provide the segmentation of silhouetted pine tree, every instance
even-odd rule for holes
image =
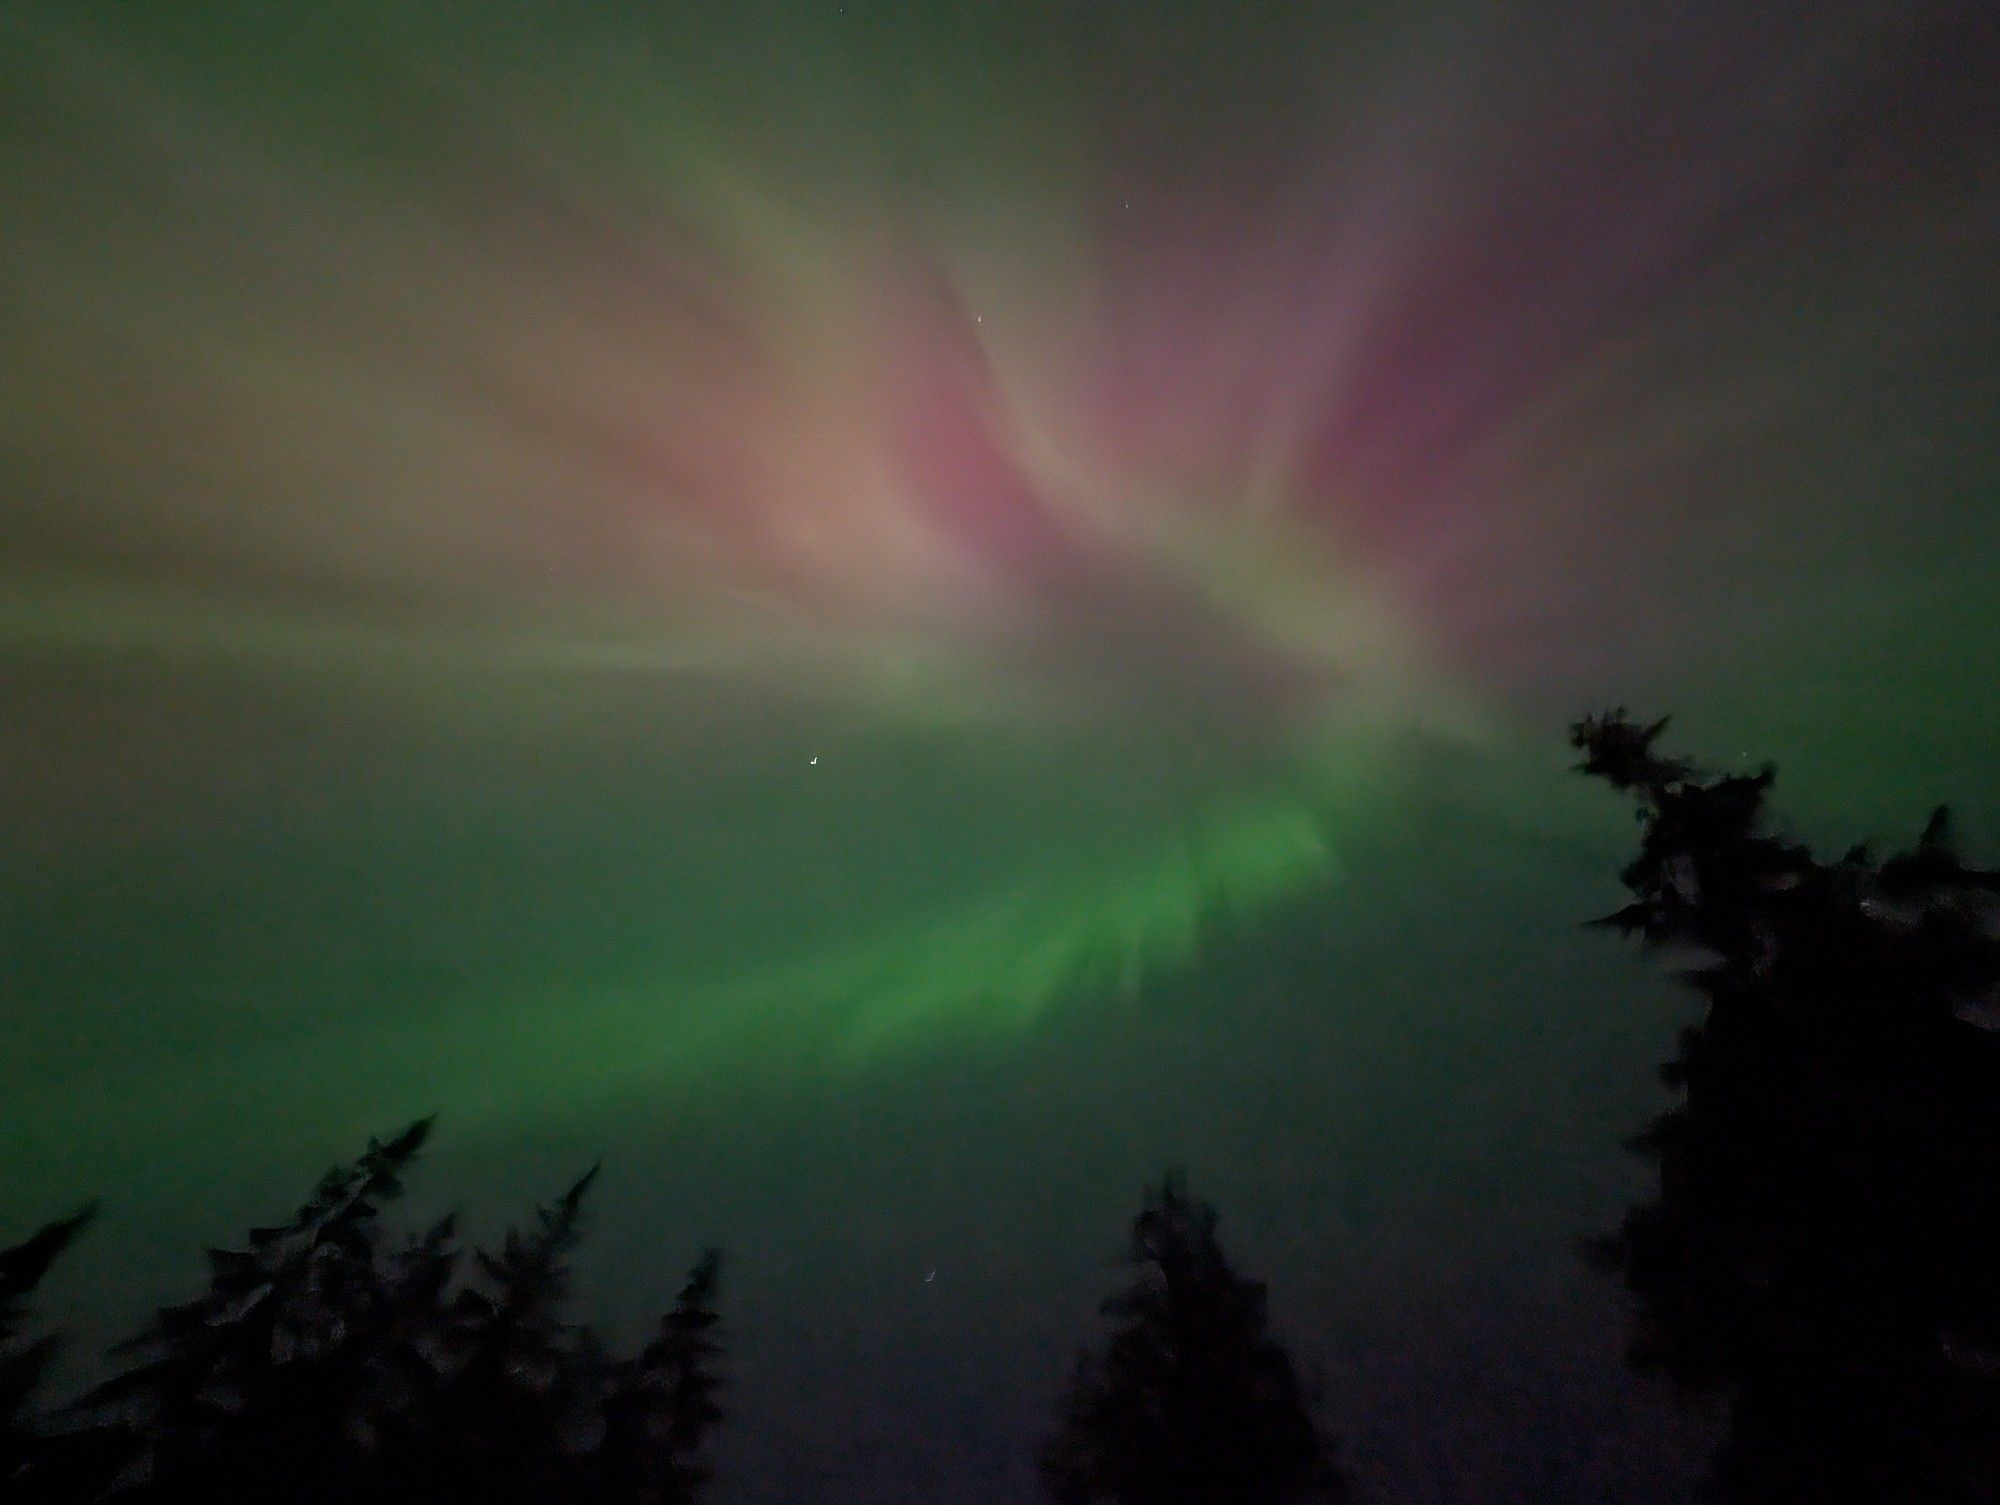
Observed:
[[[1289,1505],[1294,1502],[1341,1502],[1349,1498],[1328,1442],[1316,1428],[1291,1359],[1266,1332],[1266,1287],[1236,1275],[1215,1240],[1216,1214],[1170,1177],[1147,1200],[1133,1227],[1130,1258],[1143,1272],[1130,1290],[1102,1304],[1115,1327],[1103,1348],[1079,1355],[1059,1430],[1042,1457],[1042,1478],[1056,1505]]]
[[[720,1319],[715,1307],[720,1261],[712,1249],[695,1265],[672,1311],[661,1320],[657,1334],[635,1361],[616,1370],[605,1406],[605,1436],[602,1455],[605,1498],[631,1505],[693,1505],[711,1474],[700,1457],[707,1439],[724,1415],[717,1401],[723,1382],[718,1371],[722,1350],[717,1335]]]
[[[14,1498],[27,1489],[30,1470],[45,1463],[42,1433],[30,1419],[29,1406],[60,1341],[53,1335],[26,1339],[27,1301],[53,1264],[93,1214],[88,1207],[69,1218],[47,1224],[22,1243],[0,1251],[0,1498]]]
[[[414,1504],[427,1498],[432,1479],[442,1472],[439,1462],[450,1379],[450,1345],[446,1321],[447,1293],[457,1272],[456,1217],[447,1215],[381,1263],[381,1299],[372,1350],[361,1372],[349,1432],[378,1505]]]
[[[509,1229],[499,1254],[477,1253],[478,1279],[458,1292],[446,1318],[447,1374],[439,1423],[443,1469],[434,1479],[429,1498],[489,1504],[579,1499],[602,1431],[602,1366],[593,1341],[563,1318],[571,1283],[567,1260],[578,1238],[583,1200],[598,1172],[594,1166],[549,1207],[536,1209],[536,1227],[529,1234]]]
[[[1729,1398],[1729,1429],[1713,1463],[1712,1494],[1758,1505],[1851,1501],[1968,1505],[2000,1499],[2000,993],[2000,875],[1968,868],[1953,848],[1947,812],[1935,811],[1915,850],[1880,861],[1861,847],[1828,864],[1769,828],[1764,805],[1773,773],[1716,778],[1652,750],[1666,723],[1640,726],[1618,711],[1573,727],[1582,768],[1638,801],[1642,850],[1622,875],[1634,902],[1600,922],[1702,958],[1684,977],[1707,1002],[1661,1075],[1680,1099],[1633,1143],[1659,1165],[1659,1194],[1593,1250],[1636,1300],[1629,1356],[1638,1369]]]
[[[370,1442],[382,1422],[374,1390],[380,1364],[406,1314],[402,1294],[385,1281],[379,1255],[379,1209],[402,1192],[401,1175],[429,1137],[431,1120],[421,1120],[387,1142],[372,1141],[359,1162],[330,1171],[288,1224],[252,1230],[245,1249],[211,1249],[209,1288],[199,1299],[160,1312],[149,1329],[122,1347],[139,1362],[92,1391],[84,1406],[135,1440],[136,1454],[117,1484],[124,1497],[142,1500],[350,1500],[371,1483]]]

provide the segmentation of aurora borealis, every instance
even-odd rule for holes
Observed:
[[[2000,23],[1985,3],[1362,5],[400,3],[26,5],[0,11],[0,999],[0,1209],[11,1227],[101,1194],[109,1215],[66,1288],[79,1306],[176,1278],[134,1250],[213,1237],[257,1208],[202,1201],[225,1162],[275,1196],[360,1136],[437,1109],[439,1182],[526,1199],[603,1154],[602,1301],[648,1310],[647,1238],[718,1237],[740,1256],[743,1409],[730,1500],[1026,1500],[1019,1460],[1139,1180],[1178,1160],[1215,1194],[1299,1342],[1327,1362],[1362,1472],[1401,1499],[1672,1499],[1682,1425],[1628,1388],[1574,1241],[1616,1208],[1672,1009],[1650,971],[1573,928],[1611,895],[1625,817],[1563,772],[1565,719],[1612,701],[1677,711],[1689,747],[1782,766],[1786,808],[1833,841],[1900,826],[1941,798],[1993,840],[2000,670]]]

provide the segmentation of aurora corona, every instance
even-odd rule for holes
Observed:
[[[1392,809],[1413,748],[1512,756],[1523,714],[1589,691],[1614,655],[1638,676],[1713,650],[1679,629],[1706,549],[1661,538],[1664,514],[1778,543],[1804,516],[1781,486],[1747,512],[1734,482],[1668,495],[1664,479],[1758,429],[1842,412],[1826,355],[1872,370],[1950,321],[1915,299],[1838,330],[1799,313],[1850,268],[1800,281],[1771,238],[1839,209],[1839,191],[1799,166],[1840,123],[1850,71],[1901,33],[1848,6],[1815,67],[1771,68],[1764,37],[1717,21],[1701,52],[1706,108],[1669,142],[1628,91],[1672,42],[1638,7],[1603,28],[1625,66],[1543,102],[1497,35],[1454,75],[1386,23],[1137,31],[1106,7],[944,7],[927,19],[856,7],[665,7],[653,21],[577,8],[355,3],[203,20],[208,7],[48,7],[4,19],[1,274],[26,295],[5,314],[0,645],[31,714],[11,727],[23,955],[57,988],[64,948],[96,948],[102,970],[14,1056],[30,1119],[54,1125],[83,1078],[131,1103],[298,1097],[373,1127],[416,1105],[497,1117],[741,1067],[857,1060],[936,1031],[1025,1026],[1074,987],[1131,988],[1190,956],[1204,927],[1335,881],[1346,834]],[[137,867],[179,873],[104,946],[82,901]],[[1217,103],[1163,104],[1147,80],[1188,60],[1214,71]],[[204,927],[219,962],[141,964],[155,939]],[[1807,592],[1773,631],[1804,643],[1818,618]],[[182,1064],[170,1090],[149,1069],[163,1049]],[[337,963],[299,938],[344,936]]]

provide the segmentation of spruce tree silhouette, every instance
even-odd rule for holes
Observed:
[[[1291,1359],[1266,1333],[1266,1287],[1235,1273],[1215,1240],[1215,1210],[1189,1197],[1178,1178],[1170,1176],[1148,1198],[1133,1226],[1130,1259],[1143,1270],[1132,1288],[1101,1306],[1115,1326],[1103,1349],[1078,1356],[1059,1430],[1042,1457],[1042,1478],[1055,1505],[1337,1505],[1349,1498],[1329,1444],[1316,1428]]]
[[[2000,875],[1968,867],[1954,849],[1947,812],[1935,811],[1914,850],[1879,861],[1863,846],[1828,864],[1770,828],[1764,805],[1775,774],[1715,777],[1652,750],[1666,723],[1639,726],[1619,710],[1575,724],[1580,768],[1638,801],[1641,851],[1621,875],[1634,901],[1600,923],[1700,958],[1683,976],[1707,1004],[1660,1075],[1680,1097],[1633,1145],[1659,1166],[1658,1193],[1591,1253],[1622,1279],[1635,1304],[1628,1354],[1636,1369],[1727,1400],[1727,1431],[1711,1465],[1710,1497],[1766,1505],[1853,1501],[1968,1505],[2000,1498]]]
[[[571,1283],[567,1262],[578,1236],[583,1199],[599,1172],[593,1166],[550,1207],[537,1209],[533,1233],[508,1230],[499,1254],[478,1253],[479,1280],[459,1291],[447,1317],[446,1340],[449,1373],[440,1427],[448,1467],[429,1493],[431,1499],[500,1502],[578,1498],[601,1423],[597,1405],[600,1368],[593,1344],[562,1318]]]
[[[43,1455],[49,1444],[29,1417],[29,1406],[58,1347],[59,1339],[53,1334],[30,1340],[24,1338],[28,1300],[52,1266],[93,1215],[94,1209],[86,1208],[70,1217],[45,1225],[24,1242],[0,1251],[0,1499],[16,1498],[16,1491],[25,1490],[30,1468],[47,1463]]]
[[[376,1483],[364,1440],[377,1431],[375,1370],[391,1349],[403,1303],[381,1273],[379,1211],[402,1192],[402,1174],[427,1140],[432,1122],[426,1118],[385,1143],[372,1140],[359,1162],[326,1173],[311,1199],[285,1225],[252,1230],[245,1249],[211,1249],[209,1290],[195,1300],[161,1311],[147,1330],[120,1348],[138,1361],[87,1396],[84,1407],[135,1441],[135,1455],[112,1488],[133,1500],[344,1501]]]
[[[720,1320],[714,1306],[719,1281],[720,1255],[711,1249],[693,1268],[672,1311],[662,1319],[656,1336],[633,1362],[617,1368],[605,1406],[604,1471],[606,1496],[635,1505],[692,1505],[711,1475],[700,1456],[708,1437],[724,1416],[716,1398],[723,1385],[717,1367],[723,1351],[716,1336]]]

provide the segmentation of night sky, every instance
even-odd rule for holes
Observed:
[[[2000,811],[2000,14],[1985,0],[1593,0],[1569,5],[548,0],[16,3],[0,19],[0,1236],[101,1196],[106,1213],[48,1289],[83,1352],[200,1279],[200,1248],[292,1207],[324,1166],[426,1111],[441,1118],[410,1212],[464,1202],[483,1232],[603,1156],[581,1304],[623,1334],[665,1305],[703,1242],[725,1246],[733,1383],[722,1505],[1027,1502],[1039,1438],[1148,1176],[1184,1164],[1297,1352],[1318,1363],[1354,1475],[1380,1499],[1618,1504],[1680,1499],[1705,1450],[1703,1427],[1621,1372],[1618,1296],[1574,1252],[1646,1187],[1620,1145],[1663,1101],[1651,1073],[1689,1007],[1652,962],[1577,924],[1615,905],[1631,815],[1566,769],[1565,722],[1607,703],[1676,714],[1674,744],[1726,768],[1776,759],[1790,819],[1826,845],[1909,831],[1943,798],[1990,851]]]

